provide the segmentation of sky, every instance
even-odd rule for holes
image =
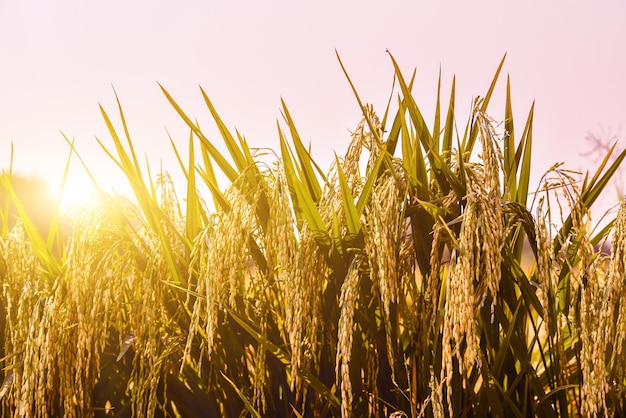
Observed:
[[[114,147],[98,107],[100,103],[121,131],[113,87],[122,104],[136,151],[148,161],[154,173],[162,167],[178,182],[182,177],[167,132],[185,155],[190,133],[161,92],[158,83],[165,87],[192,118],[196,118],[215,144],[224,149],[198,87],[205,89],[227,126],[245,136],[251,147],[278,149],[277,120],[281,121],[280,100],[284,99],[304,141],[311,144],[313,156],[326,168],[336,153],[342,156],[360,117],[360,110],[337,60],[337,50],[363,100],[382,113],[391,92],[393,69],[387,50],[395,57],[406,77],[416,68],[415,96],[428,121],[432,121],[439,71],[442,76],[442,94],[447,98],[452,78],[456,75],[458,126],[463,129],[474,96],[484,95],[502,57],[506,54],[504,69],[489,112],[497,121],[503,118],[506,76],[510,75],[514,113],[518,129],[522,128],[531,105],[535,102],[533,171],[535,182],[554,162],[563,161],[572,169],[587,170],[594,165],[580,155],[591,148],[585,137],[591,133],[608,139],[626,136],[626,23],[626,1],[538,1],[512,2],[490,1],[316,1],[233,1],[227,2],[150,0],[93,2],[70,0],[0,0],[0,169],[9,168],[12,146],[14,171],[44,178],[54,189],[59,184],[70,149],[62,135],[75,140],[76,148],[105,190],[127,191],[122,175],[98,145],[96,136],[108,147]],[[76,159],[72,160],[67,194],[86,195],[90,184]]]

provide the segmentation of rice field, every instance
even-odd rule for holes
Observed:
[[[60,215],[56,215],[47,231],[38,229],[15,193],[10,172],[0,177],[0,187],[8,197],[1,210],[0,261],[0,399],[3,417],[194,416],[386,417],[503,416],[511,417],[626,416],[626,356],[623,351],[626,332],[626,285],[626,200],[605,226],[595,230],[590,211],[626,155],[606,156],[595,170],[581,176],[556,163],[543,178],[538,190],[530,190],[533,108],[521,125],[514,124],[509,80],[502,123],[490,118],[489,104],[505,59],[501,62],[489,87],[474,103],[464,127],[455,118],[455,81],[449,98],[438,96],[432,123],[427,123],[411,92],[414,75],[405,79],[392,56],[397,89],[383,112],[363,103],[346,72],[363,116],[352,133],[350,145],[325,173],[302,141],[285,103],[278,131],[280,148],[271,160],[228,129],[204,90],[200,92],[229,152],[223,155],[166,88],[162,92],[190,129],[188,161],[174,148],[186,178],[186,190],[175,190],[167,173],[155,177],[138,162],[121,106],[116,110],[122,126],[116,126],[107,110],[100,108],[115,148],[104,149],[126,175],[135,195],[133,203],[100,191],[100,204],[73,220],[71,237],[59,239]],[[17,222],[9,228],[9,205],[15,206]],[[610,255],[598,250],[610,241]],[[229,187],[220,187],[220,177],[228,178]]]

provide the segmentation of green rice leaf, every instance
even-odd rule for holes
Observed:
[[[63,246],[61,241],[59,220],[60,216],[61,202],[66,185],[69,171],[70,163],[74,150],[74,140],[72,140],[68,157],[64,170],[61,182],[59,193],[57,197],[55,206],[53,210],[52,221],[48,232],[47,243],[48,247],[52,249],[56,248],[60,254],[63,252]],[[66,136],[62,133],[64,137]]]
[[[397,146],[398,138],[400,137],[403,121],[405,117],[406,109],[406,105],[403,104],[403,108],[401,109],[399,108],[395,116],[389,133],[385,142],[385,146],[386,150],[389,155],[394,155]],[[414,70],[411,80],[408,86],[408,90],[411,92],[414,81],[416,75],[416,71]],[[405,99],[398,98],[399,103],[403,103]],[[394,73],[394,79],[398,78]],[[387,126],[384,123],[383,126]]]
[[[189,140],[189,171],[187,175],[187,197],[186,202],[185,225],[187,237],[191,247],[191,243],[202,228],[201,208],[195,181],[195,162],[193,140],[193,134],[191,134]]]
[[[445,194],[450,186],[458,196],[465,196],[465,187],[455,175],[449,166],[441,157],[437,150],[433,148],[433,140],[420,111],[411,94],[401,73],[398,65],[393,56],[390,56],[393,64],[406,102],[406,106],[416,130],[417,136],[425,150],[438,182]]]
[[[519,165],[520,158],[518,157],[521,152],[521,165],[519,173],[519,178],[517,186],[516,201],[525,206],[527,202],[531,171],[532,132],[532,127],[534,112],[534,103],[533,103],[529,112],[529,114],[516,155],[515,165],[516,169]]]
[[[290,130],[292,139],[302,172],[304,182],[307,186],[310,194],[314,202],[318,202],[322,193],[321,187],[313,169],[312,159],[309,153],[304,146],[298,133],[292,118],[284,101],[281,98],[281,102],[283,110],[283,115]]]
[[[208,108],[213,118],[216,123],[222,137],[237,168],[240,173],[244,172],[254,162],[247,159],[245,155],[239,147],[233,136],[228,129],[218,114],[215,108],[204,90],[200,86],[201,93]],[[254,182],[250,183],[254,185]]]
[[[311,387],[318,393],[327,401],[336,408],[340,408],[341,402],[334,393],[317,378],[312,373],[305,369],[299,369],[299,373],[302,375],[302,379]]]
[[[166,91],[164,87],[159,84],[160,87],[167,99],[179,115],[196,135],[199,139],[204,150],[214,159],[216,163],[229,180],[233,182],[238,178],[239,174],[208,139],[196,124],[194,124],[190,118],[186,115],[182,109],[174,100],[170,94]]]
[[[216,208],[226,212],[230,211],[230,204],[224,195],[221,191],[214,176],[212,176],[208,173],[202,170],[197,170],[200,177],[208,187],[213,199],[215,203]]]
[[[428,199],[430,194],[428,188],[429,181],[427,169],[421,146],[414,136],[409,131],[404,115],[405,109],[402,101],[399,101],[399,112],[402,116],[400,117],[403,155],[403,163],[406,171],[409,175],[409,181],[411,185],[415,190],[415,195],[419,198],[424,199]]]
[[[330,246],[330,242],[326,228],[324,223],[312,197],[309,192],[307,187],[302,184],[297,175],[290,152],[283,135],[279,128],[280,144],[286,179],[292,196],[292,200],[300,228],[305,224],[309,227],[320,244],[324,247]]]
[[[242,317],[233,310],[229,308],[225,307],[231,317],[247,332],[260,344],[264,346],[265,349],[276,357],[280,362],[286,366],[291,367],[290,357],[289,354],[273,343],[257,331]],[[340,407],[340,401],[324,384],[311,373],[304,369],[298,369],[298,373],[302,375],[303,380],[308,383],[311,387],[324,397],[329,403],[338,408]]]
[[[47,244],[38,230],[36,226],[18,197],[8,176],[0,176],[0,185],[7,191],[9,200],[13,203],[21,220],[25,231],[32,244],[33,249],[42,266],[43,271],[46,273],[46,277],[51,287],[61,271],[61,266],[59,262],[52,252],[51,248]]]
[[[387,159],[388,155],[383,151],[377,160],[371,173],[369,173],[365,183],[362,188],[356,206],[356,210],[359,217],[363,215],[365,207],[369,200],[376,180],[383,164]]]
[[[424,201],[416,198],[418,204],[427,212],[431,215],[433,219],[438,219],[448,214],[444,208],[430,202]],[[452,223],[448,223],[447,226],[452,225]]]
[[[270,341],[260,333],[241,316],[232,309],[225,307],[226,310],[233,319],[260,344],[277,359],[284,365],[291,366],[290,355],[278,346]]]
[[[517,166],[515,163],[515,140],[513,115],[511,102],[510,77],[507,77],[507,87],[505,109],[505,113],[504,126],[505,130],[504,141],[504,151],[503,155],[504,159],[504,171],[507,190],[510,194],[512,200],[517,194]]]
[[[481,112],[486,112],[492,95],[496,85],[502,68],[504,64],[506,57],[505,53],[498,67],[492,80],[488,90],[482,102],[480,109]],[[464,140],[462,149],[466,152],[470,152],[473,150],[477,137],[479,129],[478,125],[474,123],[471,128],[469,140],[466,144]]]
[[[360,216],[355,205],[352,194],[341,165],[339,158],[335,155],[336,164],[339,178],[339,183],[342,196],[343,205],[346,218],[349,236],[350,235],[354,237],[358,235],[361,229]]]
[[[227,377],[224,373],[220,371],[221,376],[227,381],[236,392],[238,396],[242,399],[247,410],[254,416],[258,418],[262,417],[260,413],[253,407],[252,403],[237,386],[232,380]]]
[[[439,147],[441,132],[440,124],[441,122],[441,97],[441,64],[440,66],[438,75],[437,90],[437,95],[436,99],[434,119],[433,130],[433,147],[436,152],[440,153],[441,151]]]
[[[176,262],[176,256],[173,250],[168,244],[168,239],[161,221],[171,224],[171,220],[162,211],[156,201],[155,191],[151,181],[150,191],[143,179],[132,145],[129,147],[132,158],[132,160],[123,145],[111,121],[103,107],[100,106],[101,113],[104,119],[115,146],[119,159],[112,158],[120,167],[126,176],[134,192],[136,198],[149,225],[160,238],[161,247],[167,264],[173,277],[177,282],[182,283],[183,279]],[[125,122],[124,129],[128,142],[132,144]],[[118,101],[119,112],[122,119],[124,121],[123,111]],[[110,157],[112,155],[98,139],[99,143]],[[171,228],[172,231],[176,231],[176,228]]]
[[[365,118],[369,128],[378,143],[382,143],[382,137],[381,139],[377,130],[371,120],[367,117],[368,113],[365,106],[362,101],[352,81],[349,76],[347,71],[341,59],[337,50],[335,50],[336,55],[343,72],[350,85],[363,115]]]
[[[588,184],[581,192],[581,199],[584,207],[588,209],[592,207],[593,203],[595,202],[610,180],[617,171],[626,156],[626,149],[618,155],[614,161],[606,170],[601,176],[601,174],[609,159],[609,155],[607,155],[594,175],[592,179]],[[572,227],[571,214],[565,221],[558,234],[554,239],[553,247],[555,253],[559,251],[565,238],[569,235]],[[561,280],[565,275],[569,270],[565,265],[561,273]],[[610,151],[612,152],[613,146]]]
[[[451,160],[453,134],[454,130],[455,94],[455,77],[453,77],[452,82],[449,104],[444,129],[442,147],[441,152],[444,159],[448,164]]]
[[[173,149],[182,171],[187,181],[186,213],[185,216],[186,242],[188,247],[191,248],[193,240],[197,234],[202,228],[202,224],[207,222],[207,217],[202,209],[196,187],[195,174],[196,173],[193,140],[193,133],[191,130],[189,142],[189,171],[186,167],[171,136],[168,134]]]

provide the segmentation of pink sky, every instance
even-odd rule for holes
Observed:
[[[123,178],[96,143],[95,136],[112,145],[97,105],[101,102],[118,123],[112,88],[113,84],[124,107],[136,150],[147,157],[154,173],[161,164],[177,178],[181,175],[164,128],[168,129],[181,150],[186,151],[188,131],[160,92],[156,82],[162,83],[179,102],[220,143],[197,87],[203,86],[228,126],[242,132],[253,147],[277,147],[276,121],[280,116],[280,97],[285,98],[303,139],[311,142],[314,156],[325,166],[333,159],[333,150],[343,155],[350,133],[360,119],[359,110],[334,54],[337,48],[362,97],[382,113],[390,91],[393,69],[385,49],[390,50],[407,75],[417,67],[415,94],[428,120],[432,119],[438,72],[441,65],[444,93],[447,97],[452,76],[457,75],[457,124],[463,128],[472,97],[483,95],[504,52],[508,58],[490,111],[497,120],[502,119],[506,72],[511,76],[517,127],[521,130],[532,101],[536,100],[533,165],[538,174],[559,160],[578,170],[590,166],[579,155],[589,148],[584,138],[589,133],[625,135],[626,113],[626,1],[517,2],[511,7],[495,1],[452,2],[376,1],[256,2],[79,1],[0,0],[0,168],[8,168],[11,142],[15,149],[14,167],[22,173],[44,176],[52,185],[59,181],[69,150],[60,132],[76,139],[76,147],[106,188],[114,187]],[[72,176],[76,188],[81,186],[82,171],[75,160]]]

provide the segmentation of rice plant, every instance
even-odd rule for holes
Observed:
[[[222,155],[212,140],[164,87],[162,93],[190,130],[188,161],[173,147],[188,183],[180,201],[167,172],[153,178],[149,167],[139,165],[122,108],[118,101],[119,129],[105,108],[100,108],[114,147],[99,143],[125,174],[134,193],[132,202],[102,192],[99,206],[73,220],[73,233],[60,251],[52,223],[51,232],[38,230],[13,189],[10,170],[0,183],[17,209],[18,221],[12,228],[3,227],[0,239],[0,358],[2,365],[0,395],[3,416],[291,416],[340,417],[363,416],[408,417],[476,416],[625,416],[626,357],[622,354],[626,324],[623,278],[626,264],[626,203],[622,202],[614,219],[595,232],[590,210],[626,155],[624,151],[611,160],[612,148],[595,171],[581,176],[556,163],[535,192],[530,191],[533,107],[520,132],[515,130],[508,79],[503,123],[490,118],[489,104],[503,65],[503,58],[485,95],[475,100],[465,127],[459,131],[455,114],[455,80],[445,110],[438,92],[432,127],[428,126],[411,92],[414,76],[406,80],[392,56],[399,93],[380,114],[362,101],[345,70],[362,115],[345,153],[324,173],[302,141],[286,104],[282,103],[283,122],[276,127],[281,146],[275,159],[252,148],[242,136],[229,130],[206,93],[200,92],[229,152]],[[609,238],[613,248],[608,256],[597,249]],[[4,226],[10,214],[4,204],[2,216]],[[230,181],[226,189],[219,186],[221,176]]]

